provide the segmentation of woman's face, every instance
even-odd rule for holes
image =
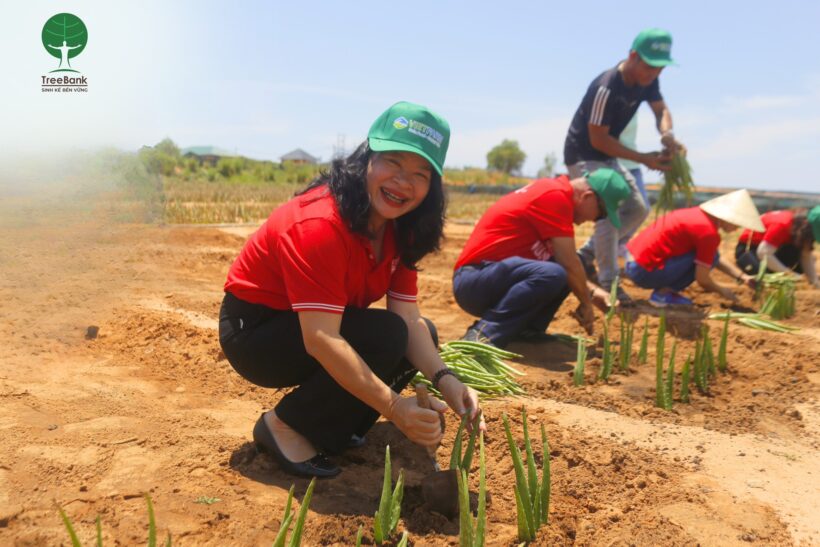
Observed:
[[[381,152],[372,154],[368,167],[367,176],[367,188],[371,205],[371,223],[379,224],[384,221],[395,219],[413,210],[420,205],[429,191],[432,174],[432,166],[425,158],[410,152]]]

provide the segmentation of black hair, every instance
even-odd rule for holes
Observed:
[[[348,157],[332,161],[329,170],[323,171],[303,190],[296,195],[300,195],[320,186],[326,186],[336,202],[340,215],[354,233],[370,236],[368,224],[371,207],[367,186],[367,172],[370,160],[374,153],[370,148],[368,142],[364,141]],[[419,206],[395,220],[397,246],[402,264],[415,270],[417,262],[427,254],[440,249],[440,244],[443,237],[446,204],[441,175],[432,168],[429,191]]]
[[[805,213],[798,213],[794,215],[791,232],[791,238],[793,243],[798,249],[803,250],[807,248],[811,248],[814,242],[814,239],[811,225],[808,221]]]

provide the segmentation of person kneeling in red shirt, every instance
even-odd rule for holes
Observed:
[[[705,202],[699,206],[676,210],[664,215],[642,231],[626,245],[631,257],[626,262],[625,273],[637,286],[654,289],[649,303],[659,307],[670,305],[692,305],[692,300],[678,294],[695,281],[707,291],[716,292],[728,300],[735,301],[737,297],[730,288],[718,284],[711,278],[711,269],[715,267],[736,279],[749,285],[754,285],[754,278],[744,273],[718,254],[718,248],[721,240],[719,228],[729,232],[741,227],[759,231],[763,229],[758,212],[747,190],[738,190]]]
[[[461,416],[470,411],[473,420],[479,409],[476,393],[461,383],[439,358],[434,325],[420,315],[417,303],[417,261],[439,247],[443,229],[445,206],[441,175],[449,140],[449,126],[445,120],[422,106],[401,102],[386,110],[371,127],[367,139],[346,159],[337,160],[300,194],[276,209],[246,244],[229,270],[219,322],[220,342],[225,355],[238,374],[256,385],[272,388],[295,387],[257,421],[252,435],[258,450],[269,452],[287,473],[330,478],[341,470],[324,456],[361,444],[364,435],[382,414],[412,441],[425,446],[437,446],[442,436],[439,416],[448,406]],[[430,378],[448,404],[431,398],[432,410],[418,406],[415,398],[398,395],[418,371]],[[387,294],[387,310],[368,308]]]
[[[736,264],[750,275],[755,275],[759,270],[761,262],[765,260],[767,270],[771,272],[784,272],[793,271],[797,274],[803,273],[814,288],[820,288],[820,284],[815,267],[815,258],[812,251],[814,242],[820,240],[820,204],[808,212],[791,210],[770,211],[760,216],[766,232],[744,231],[739,238],[735,253]]]
[[[621,226],[617,208],[631,193],[629,185],[617,171],[609,168],[600,168],[593,172],[572,180],[566,176],[537,180],[525,187],[504,196],[488,209],[479,221],[455,264],[453,282],[455,299],[461,308],[480,319],[470,326],[462,339],[487,341],[501,348],[516,338],[537,341],[547,338],[545,331],[561,304],[572,290],[580,302],[575,316],[588,333],[592,333],[594,317],[592,303],[605,310],[608,305],[608,293],[588,281],[576,251],[573,225],[608,218],[617,227]]]

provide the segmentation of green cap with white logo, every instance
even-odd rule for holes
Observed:
[[[633,42],[631,49],[637,52],[643,61],[649,65],[655,67],[664,67],[670,65],[676,64],[671,57],[671,52],[672,38],[670,33],[664,30],[656,28],[650,28],[640,32]]]
[[[371,150],[379,152],[396,151],[413,152],[427,159],[441,176],[449,143],[450,131],[448,122],[438,115],[423,106],[407,102],[398,102],[385,111],[372,125],[368,134],[368,140]]]
[[[811,225],[813,237],[816,242],[820,243],[820,205],[819,205],[812,208],[807,215],[807,219],[810,225]]]
[[[591,173],[586,173],[585,176],[588,183],[593,190],[604,203],[608,218],[615,228],[620,228],[621,224],[618,212],[619,205],[631,194],[631,188],[622,175],[616,171],[610,168],[600,168]]]

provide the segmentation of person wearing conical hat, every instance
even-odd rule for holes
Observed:
[[[671,305],[691,305],[692,301],[679,293],[696,281],[706,291],[717,293],[728,300],[735,301],[737,296],[730,288],[717,283],[712,279],[711,270],[715,267],[733,278],[738,282],[753,286],[755,277],[748,275],[720,256],[718,250],[721,239],[719,229],[729,232],[741,227],[756,231],[764,230],[757,208],[747,190],[737,190],[705,202],[699,206],[675,210],[661,217],[642,231],[626,245],[632,257],[626,262],[625,273],[637,286],[653,290],[650,299],[650,304],[660,307]]]
[[[811,285],[820,289],[820,285],[815,266],[815,257],[812,251],[814,242],[820,241],[820,204],[807,212],[803,210],[785,210],[771,211],[762,215],[761,219],[765,227],[765,232],[754,232],[747,229],[741,234],[735,252],[736,264],[749,274],[754,276],[759,270],[761,262],[765,260],[768,272],[785,272],[792,271],[798,274],[804,274]]]

